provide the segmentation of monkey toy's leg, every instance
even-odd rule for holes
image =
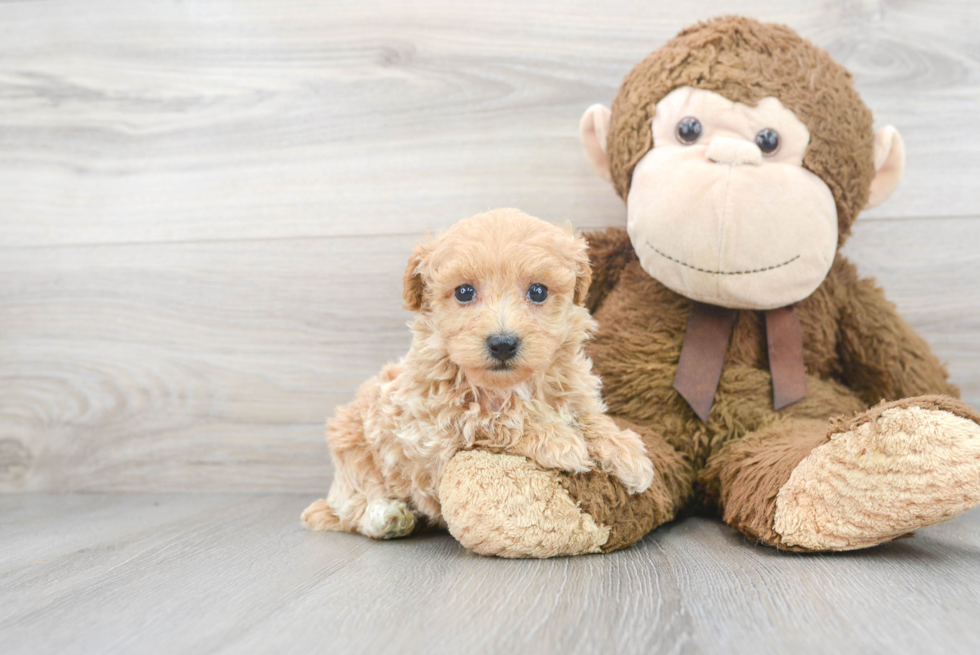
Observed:
[[[600,550],[604,553],[629,547],[655,528],[672,520],[688,502],[693,494],[696,475],[688,459],[676,450],[661,434],[626,420],[613,416],[613,421],[622,430],[631,430],[640,436],[654,471],[653,481],[649,488],[638,494],[630,494],[621,481],[609,473],[597,471],[578,476],[564,476],[563,484],[572,499],[599,522],[611,528],[609,538]]]
[[[953,517],[980,504],[980,416],[966,404],[945,396],[924,396],[878,405],[848,420],[827,421],[786,417],[723,446],[709,461],[700,478],[709,494],[717,497],[725,521],[749,537],[778,548],[805,551],[849,550],[873,546]]]
[[[653,483],[642,493],[630,494],[623,483],[612,474],[599,470],[573,475],[542,468],[522,457],[476,450],[459,452],[447,465],[439,487],[443,516],[451,533],[466,547],[480,554],[507,557],[547,557],[612,551],[632,545],[655,527],[672,519],[693,493],[694,474],[690,463],[658,434],[617,418],[619,429],[631,429],[641,437],[654,470]]]

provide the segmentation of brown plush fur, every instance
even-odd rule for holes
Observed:
[[[711,457],[700,475],[705,484],[705,492],[719,500],[724,520],[740,529],[744,534],[765,543],[787,550],[804,551],[809,549],[785,544],[781,535],[773,529],[777,496],[798,464],[816,448],[830,441],[833,435],[851,432],[868,423],[874,429],[882,415],[889,410],[914,407],[934,411],[947,412],[976,422],[980,420],[980,413],[958,400],[945,396],[922,396],[882,403],[851,418],[838,418],[828,423],[823,420],[789,418],[781,419],[766,428],[751,433],[744,438],[730,441]]]
[[[915,407],[933,411],[944,411],[980,424],[980,412],[958,399],[940,395],[934,396],[925,395],[915,398],[905,398],[895,401],[882,401],[867,411],[848,419],[840,418],[832,422],[831,434],[850,432],[865,424],[870,424],[875,427],[879,418],[886,412],[893,409],[904,409]]]
[[[826,421],[810,419],[785,419],[727,444],[709,461],[701,476],[705,483],[706,492],[720,501],[725,522],[737,526],[746,535],[768,544],[782,546],[780,535],[772,529],[778,492],[788,480],[793,470],[813,449],[829,440]]]
[[[624,429],[630,429],[640,435],[657,474],[651,487],[637,496],[630,495],[614,477],[601,470],[579,475],[560,474],[560,482],[576,505],[599,524],[610,529],[608,539],[601,547],[601,552],[611,552],[631,545],[655,527],[673,519],[679,508],[686,504],[692,493],[693,470],[687,460],[656,433],[618,418],[615,423]]]
[[[874,175],[872,115],[853,87],[852,74],[831,59],[828,53],[801,37],[788,27],[732,16],[704,22],[688,28],[636,65],[625,79],[613,103],[611,128],[607,148],[614,187],[625,201],[629,191],[633,168],[653,146],[651,124],[657,103],[673,89],[685,86],[716,92],[730,100],[753,106],[767,96],[776,97],[806,125],[812,137],[802,165],[823,179],[834,195],[838,211],[840,243],[845,239],[859,211],[867,204],[870,183]]]
[[[602,326],[590,352],[604,381],[610,412],[658,435],[681,455],[682,463],[668,456],[657,465],[667,479],[683,479],[697,470],[697,493],[673,495],[677,503],[720,508],[725,520],[749,536],[780,547],[772,526],[776,494],[797,464],[828,437],[829,418],[859,413],[857,420],[874,420],[874,413],[859,414],[873,403],[929,394],[957,394],[925,342],[907,326],[872,281],[859,279],[854,266],[839,256],[819,289],[795,307],[803,326],[808,397],[781,412],[773,411],[763,315],[739,311],[712,413],[704,425],[671,386],[692,304],[642,271],[625,231],[615,229],[589,235],[594,284],[586,302]],[[828,183],[837,206],[841,244],[866,200],[874,173],[872,115],[854,90],[851,75],[827,54],[786,27],[727,16],[689,28],[643,60],[627,76],[613,104],[607,149],[614,186],[626,200],[634,167],[653,146],[651,123],[657,103],[674,88],[685,86],[714,91],[735,102],[753,105],[766,96],[775,96],[805,123],[812,137],[802,165]],[[613,513],[598,509],[615,497],[604,485],[569,484],[580,503],[603,515],[602,523],[611,523]],[[645,524],[635,525],[626,543],[643,535]],[[671,517],[679,506],[662,514]]]
[[[839,254],[822,285],[794,308],[802,324],[807,397],[777,413],[773,408],[764,315],[751,311],[739,311],[709,421],[702,423],[672,385],[692,303],[652,278],[641,267],[624,229],[588,234],[593,283],[585,301],[601,328],[588,351],[603,379],[605,399],[615,420],[641,434],[658,473],[655,483],[646,492],[629,498],[615,481],[600,473],[560,476],[572,500],[611,534],[602,551],[625,547],[682,511],[718,511],[729,524],[752,538],[776,547],[805,551],[805,547],[786,544],[773,528],[777,497],[796,467],[836,431],[880,419],[883,409],[867,409],[882,400],[901,401],[898,405],[947,412],[970,418],[969,409],[949,397],[958,393],[923,339],[909,328],[871,280],[861,279],[852,264]],[[802,165],[826,182],[836,201],[841,245],[866,201],[874,174],[872,116],[854,89],[850,74],[824,52],[789,29],[732,16],[695,25],[643,60],[628,74],[613,104],[607,148],[613,183],[625,201],[634,167],[653,146],[651,124],[657,102],[675,88],[686,86],[717,92],[732,101],[752,105],[772,95],[804,122],[812,136]],[[884,532],[859,543],[873,544],[898,535]]]
[[[853,265],[838,254],[821,286],[794,307],[802,327],[807,393],[802,400],[775,412],[763,313],[738,311],[710,416],[704,424],[672,386],[693,301],[668,289],[642,269],[625,230],[612,229],[588,235],[593,282],[585,301],[601,328],[588,351],[603,379],[605,401],[617,423],[641,435],[658,474],[652,486],[640,495],[628,496],[616,480],[599,472],[560,476],[562,486],[583,515],[572,513],[574,527],[585,525],[589,536],[609,530],[602,552],[629,546],[654,527],[686,511],[713,511],[746,536],[772,546],[793,550],[839,550],[871,546],[952,517],[980,503],[980,415],[951,397],[958,393],[923,339],[909,328],[872,280],[860,279]],[[854,89],[850,74],[824,52],[789,29],[733,16],[695,25],[640,62],[626,78],[614,102],[606,151],[613,182],[622,199],[627,199],[634,167],[653,146],[651,122],[657,103],[673,89],[685,86],[716,92],[731,101],[752,105],[771,95],[796,114],[811,134],[802,165],[827,183],[836,203],[840,246],[867,200],[874,175],[872,117]],[[554,544],[542,549],[534,538],[524,544],[509,522],[516,513],[497,514],[492,507],[530,507],[542,499],[527,485],[493,474],[493,457],[480,459],[479,475],[502,483],[480,494],[478,512],[465,512],[475,524],[451,526],[455,534],[494,535],[499,528],[507,533],[506,555],[546,556],[560,551]],[[585,548],[560,552],[595,552],[595,539]],[[464,480],[468,467],[462,462],[455,477]],[[533,515],[519,511],[521,524],[532,522]],[[480,552],[497,554],[485,538]],[[463,509],[468,498],[452,498]]]
[[[763,314],[749,311],[739,312],[709,423],[703,424],[672,387],[691,303],[650,277],[638,264],[625,230],[612,229],[588,235],[593,260],[594,290],[612,289],[605,294],[591,293],[586,301],[600,323],[600,332],[588,351],[604,381],[604,394],[611,414],[658,433],[682,456],[684,463],[657,472],[668,478],[684,478],[692,467],[698,471],[698,493],[691,497],[695,506],[721,506],[725,519],[750,536],[778,546],[778,540],[760,526],[771,522],[775,494],[794,467],[812,448],[826,440],[831,418],[862,412],[874,401],[932,394],[956,395],[957,390],[946,382],[946,370],[931,353],[927,344],[905,324],[879,288],[859,278],[852,264],[839,255],[825,282],[796,308],[803,328],[808,391],[806,398],[780,412],[773,411]],[[579,499],[590,494],[580,490]]]
[[[304,514],[303,521],[313,529],[354,531],[380,539],[410,533],[417,512],[434,524],[442,521],[437,488],[445,465],[458,450],[479,447],[494,452],[521,455],[543,467],[582,473],[598,466],[614,475],[621,488],[633,493],[649,488],[654,473],[640,438],[605,416],[597,379],[583,348],[596,326],[583,305],[590,274],[583,238],[515,210],[498,210],[463,220],[431,242],[417,245],[404,276],[405,304],[416,312],[411,325],[414,337],[410,353],[361,386],[356,401],[339,409],[328,425],[328,439],[337,472],[327,501],[317,501]],[[516,355],[504,363],[491,358],[486,339],[500,333],[514,334],[521,340]],[[532,303],[526,292],[533,283],[546,285],[549,297],[542,303]],[[476,288],[475,296],[470,302],[458,302],[453,293],[463,283]]]

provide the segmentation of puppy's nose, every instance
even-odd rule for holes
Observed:
[[[486,341],[491,357],[501,362],[505,362],[515,356],[520,345],[520,340],[516,335],[509,333],[502,333],[489,336]]]

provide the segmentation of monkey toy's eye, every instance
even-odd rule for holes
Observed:
[[[684,144],[689,145],[693,144],[700,138],[702,131],[702,125],[698,119],[690,116],[681,119],[677,126],[676,135],[679,141]]]
[[[475,297],[476,291],[470,284],[464,284],[457,287],[454,293],[456,300],[462,303],[470,303]]]
[[[539,283],[535,283],[530,286],[527,293],[527,296],[530,301],[536,304],[541,304],[547,299],[548,295],[547,287]]]
[[[755,137],[755,143],[764,155],[770,156],[774,154],[778,151],[780,144],[780,140],[778,132],[771,128],[765,128],[757,133]]]

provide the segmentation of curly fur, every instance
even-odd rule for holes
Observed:
[[[467,219],[413,251],[404,278],[405,307],[414,310],[412,347],[403,359],[386,367],[361,387],[354,402],[340,409],[328,423],[327,436],[337,472],[327,500],[316,502],[302,516],[311,528],[353,531],[377,538],[401,536],[412,530],[415,512],[431,523],[443,523],[437,489],[445,465],[458,450],[475,448],[524,456],[543,467],[582,473],[597,465],[615,474],[633,493],[650,487],[654,471],[637,434],[617,427],[604,413],[599,380],[583,347],[597,326],[583,305],[591,277],[584,238],[514,210],[498,210]],[[504,331],[520,337],[519,352],[505,369],[488,354],[486,337]],[[532,283],[544,284],[550,293],[542,304],[531,303],[525,294]],[[453,291],[463,283],[476,288],[476,298],[470,303],[457,302]]]

